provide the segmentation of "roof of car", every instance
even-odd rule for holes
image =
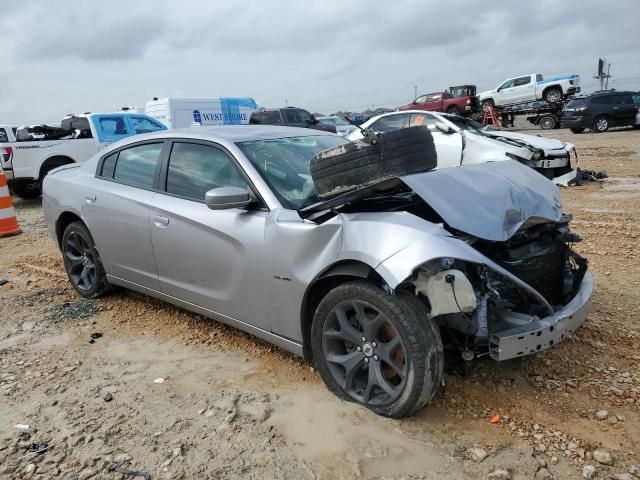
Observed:
[[[160,138],[183,138],[204,139],[216,141],[224,140],[232,143],[255,140],[263,140],[307,136],[330,135],[336,135],[332,133],[313,129],[283,126],[263,125],[221,125],[219,126],[198,126],[186,128],[174,129],[165,130],[131,137],[138,141],[143,139]]]

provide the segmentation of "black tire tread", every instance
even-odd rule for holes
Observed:
[[[79,221],[71,223],[66,227],[62,237],[62,245],[64,245],[66,238],[71,231],[78,230],[82,230],[91,241],[92,247],[95,251],[96,265],[96,284],[92,290],[88,292],[84,292],[76,288],[76,287],[69,277],[70,282],[76,291],[84,298],[96,299],[110,292],[114,288],[107,282],[106,274],[93,239],[88,229],[83,222]],[[64,261],[65,271],[67,270],[67,265]],[[64,256],[64,247],[62,247],[63,251]]]
[[[355,401],[336,383],[322,358],[322,330],[324,321],[335,304],[347,299],[360,298],[376,303],[394,318],[398,328],[403,330],[402,335],[410,364],[405,388],[400,397],[390,404],[381,406],[365,406],[380,415],[392,418],[402,418],[413,415],[433,399],[441,383],[441,376],[437,375],[433,379],[428,365],[429,356],[434,354],[439,358],[435,371],[440,371],[443,362],[442,347],[439,333],[429,317],[427,322],[421,319],[422,313],[417,305],[405,299],[388,293],[368,282],[359,280],[341,284],[329,292],[321,301],[314,315],[311,338],[311,345],[315,364],[328,389],[340,398],[349,401]]]

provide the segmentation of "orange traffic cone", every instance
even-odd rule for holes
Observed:
[[[21,230],[18,224],[8,187],[5,174],[0,164],[0,238],[20,234]]]

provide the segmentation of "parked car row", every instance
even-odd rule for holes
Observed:
[[[594,133],[600,133],[608,131],[610,127],[633,126],[638,124],[637,119],[640,109],[640,92],[608,90],[594,93],[588,96],[572,99],[564,108],[560,117],[561,128],[569,128],[574,133],[581,133],[590,128]]]

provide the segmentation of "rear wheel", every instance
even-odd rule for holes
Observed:
[[[454,105],[452,106],[451,106],[447,109],[447,113],[453,115],[460,115],[461,113],[461,109]]]
[[[358,403],[381,415],[396,418],[410,416],[419,410],[434,397],[442,380],[443,360],[443,350],[439,333],[424,307],[402,296],[394,296],[369,283],[357,281],[343,284],[328,293],[320,303],[314,315],[311,339],[313,358],[322,377],[328,388],[341,398]]]
[[[579,134],[584,132],[585,128],[581,127],[574,127],[570,128],[570,131],[575,134]]]
[[[69,279],[75,290],[82,296],[86,298],[97,298],[110,291],[110,286],[106,279],[106,275],[94,242],[86,226],[81,222],[73,222],[67,226],[63,234],[61,245],[62,249],[64,265]]]
[[[595,119],[592,128],[593,131],[597,133],[603,133],[609,130],[609,120],[604,116],[600,116]]]
[[[544,100],[548,102],[549,103],[556,103],[562,100],[562,92],[560,89],[556,88],[551,88],[547,90],[546,90],[544,94]]]
[[[556,119],[552,116],[545,116],[540,119],[539,124],[540,128],[544,130],[547,130],[555,128],[556,124]]]

